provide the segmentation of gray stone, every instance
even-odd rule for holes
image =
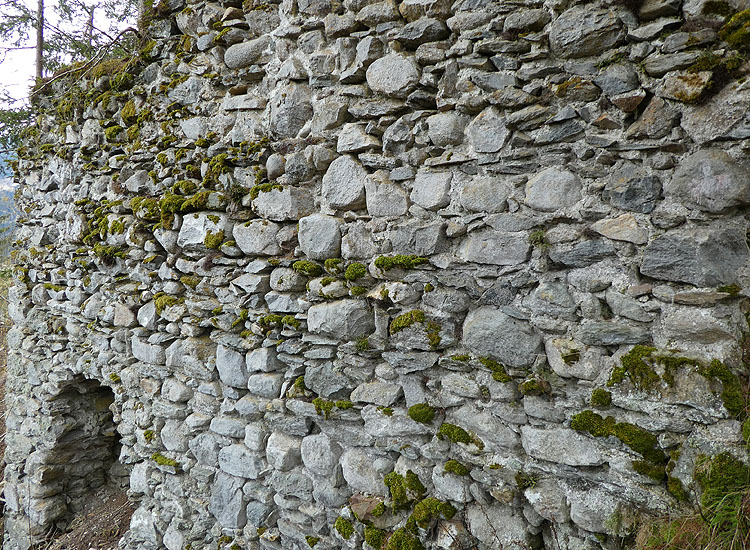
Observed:
[[[511,133],[506,126],[502,117],[497,107],[491,106],[482,111],[469,125],[466,130],[471,145],[474,151],[478,153],[494,153],[500,151],[507,141]]]
[[[625,294],[616,291],[611,288],[606,291],[606,299],[607,303],[614,314],[641,322],[648,322],[653,320],[653,315],[645,311],[640,303],[633,298]]]
[[[232,349],[219,344],[217,348],[216,364],[220,380],[229,386],[243,388],[247,386],[248,376],[244,355]]]
[[[227,216],[223,214],[196,213],[191,215],[184,216],[177,240],[177,245],[182,248],[188,250],[205,250],[204,240],[208,234],[215,235],[223,232],[229,229]]]
[[[341,219],[321,214],[314,214],[303,218],[299,222],[298,236],[300,248],[308,258],[321,260],[323,259],[339,257],[341,249]]]
[[[216,373],[215,369],[216,345],[207,338],[189,338],[181,340],[177,340],[166,349],[166,366],[181,369],[184,374],[203,380],[211,380],[215,378]]]
[[[290,82],[284,86],[276,89],[272,94],[269,100],[270,108],[269,112],[270,118],[269,127],[273,136],[280,139],[296,137],[298,133],[312,117],[311,94],[310,88],[305,84]]]
[[[604,259],[611,255],[615,254],[615,249],[611,242],[605,239],[594,239],[581,242],[571,245],[555,245],[550,248],[548,253],[550,260],[556,263],[571,267],[584,267]]]
[[[381,144],[377,138],[365,132],[365,125],[353,123],[349,123],[342,126],[337,142],[337,153],[359,153],[368,150],[380,148]]]
[[[575,58],[596,55],[620,44],[625,38],[621,23],[614,11],[592,8],[588,6],[576,6],[562,13],[559,17],[552,22],[549,31],[549,41],[551,50],[556,56],[566,58]]]
[[[330,476],[338,465],[342,450],[341,446],[324,434],[308,435],[303,439],[301,445],[301,458],[306,468],[314,474],[322,476]]]
[[[738,272],[746,262],[750,254],[743,230],[736,227],[709,226],[672,230],[651,241],[645,249],[642,263],[640,269],[641,273],[652,278],[688,283],[700,287],[713,287],[724,284],[734,284],[738,279]]]
[[[574,205],[581,199],[581,183],[579,178],[570,171],[553,167],[549,167],[530,178],[525,187],[525,204],[531,208],[546,212],[553,212],[559,209]]]
[[[393,352],[383,352],[383,358],[401,374],[405,374],[425,370],[430,368],[436,364],[440,355],[433,352],[401,352],[395,351]]]
[[[365,81],[367,68],[376,60],[382,57],[384,48],[383,43],[379,37],[375,36],[368,36],[357,42],[355,60],[340,74],[340,82],[347,84],[360,83]]]
[[[168,419],[159,433],[159,437],[164,446],[168,451],[183,452],[187,451],[188,447],[188,443],[189,427],[183,421],[174,419]]]
[[[461,189],[459,197],[459,201],[462,207],[467,210],[473,212],[480,212],[495,213],[504,211],[507,207],[507,201],[513,190],[512,185],[499,178],[486,176],[482,177],[476,177],[471,180],[466,182]]]
[[[623,170],[608,182],[602,193],[602,197],[613,205],[621,209],[641,213],[648,213],[652,212],[661,196],[662,185],[660,179],[656,176],[638,176]]]
[[[272,347],[262,347],[248,352],[246,359],[247,372],[272,372],[283,368],[284,364],[277,359],[276,349]]]
[[[243,253],[250,255],[275,255],[280,254],[281,250],[276,240],[276,237],[280,229],[279,225],[275,223],[262,220],[254,220],[241,224],[236,224],[233,229],[233,234],[236,244]]]
[[[644,21],[647,21],[655,19],[659,17],[675,15],[679,13],[681,2],[680,0],[645,0],[640,6],[638,13],[639,18]]]
[[[218,455],[221,448],[220,437],[218,435],[204,432],[192,438],[188,441],[188,445],[199,464],[214,467],[218,467]]]
[[[464,241],[459,250],[459,257],[465,261],[497,265],[516,265],[527,261],[531,248],[528,240],[528,236],[525,232],[515,233],[509,233],[487,229],[483,229],[471,233]]]
[[[281,432],[275,431],[268,438],[266,449],[266,457],[270,466],[281,471],[288,471],[301,463],[301,459],[300,448],[302,439],[298,437],[294,437]]]
[[[665,188],[665,194],[688,207],[716,213],[732,207],[747,205],[750,201],[750,166],[742,166],[720,149],[702,149],[682,159],[675,170],[672,178]]]
[[[265,461],[262,456],[252,452],[245,446],[241,444],[235,444],[222,448],[218,456],[219,464],[219,468],[230,475],[248,479],[257,479],[266,466]]]
[[[469,489],[470,482],[467,476],[459,476],[453,473],[445,472],[444,465],[437,465],[433,468],[431,479],[434,489],[434,496],[439,499],[462,503],[470,502],[473,498]]]
[[[435,172],[427,170],[420,170],[416,175],[412,190],[410,197],[412,201],[426,209],[431,210],[436,210],[448,205],[450,201],[450,192],[452,177],[451,172]]]
[[[325,202],[330,208],[342,210],[355,210],[365,206],[365,185],[367,178],[367,172],[360,163],[350,156],[345,155],[338,158],[331,163],[323,178],[322,194]]]
[[[308,190],[290,186],[285,186],[280,189],[274,188],[264,192],[260,192],[252,202],[253,209],[258,216],[274,221],[281,221],[298,220],[314,211],[314,202],[313,198]]]
[[[571,319],[575,319],[575,312],[578,305],[568,291],[568,285],[561,281],[542,282],[524,301],[523,303],[532,313],[542,315]]]
[[[265,49],[269,46],[270,42],[269,37],[262,37],[252,40],[232,45],[228,48],[224,54],[224,61],[230,69],[239,69],[247,67],[258,61]]]
[[[576,338],[587,345],[606,346],[630,344],[641,344],[651,341],[651,333],[648,327],[642,326],[634,326],[621,323],[606,321],[597,322],[584,320],[581,324],[576,334]]]
[[[439,20],[427,17],[423,17],[403,27],[396,37],[407,49],[415,49],[421,44],[445,39],[451,34],[445,23]]]
[[[223,527],[235,529],[244,527],[247,521],[246,516],[242,488],[244,484],[243,479],[220,472],[217,475],[212,487],[211,497],[208,509],[216,518]]]
[[[428,130],[428,134],[433,144],[439,147],[443,147],[461,144],[464,138],[464,131],[468,121],[466,117],[462,116],[455,112],[450,112],[434,114],[427,118]]]
[[[529,539],[530,535],[526,522],[522,516],[513,515],[512,510],[509,506],[503,506],[499,504],[487,504],[468,504],[466,511],[466,518],[469,532],[488,548],[501,548],[505,550],[521,550],[531,547]]]
[[[280,396],[281,388],[283,384],[283,374],[267,373],[259,373],[257,374],[252,374],[248,376],[248,389],[255,395],[268,398],[276,398]]]
[[[503,364],[515,367],[525,367],[530,365],[534,362],[536,353],[540,350],[542,342],[541,338],[528,323],[510,317],[498,309],[488,306],[484,306],[470,312],[465,319],[463,326],[463,342],[466,347],[479,356],[489,356],[498,360]]]
[[[364,301],[356,300],[342,300],[333,302],[313,305],[308,311],[308,330],[315,334],[323,334],[336,337],[342,340],[350,340],[371,334],[375,327],[372,313]]]
[[[386,496],[388,491],[383,481],[384,475],[392,470],[394,464],[389,460],[379,455],[374,450],[355,447],[346,451],[341,457],[340,461],[344,478],[352,490],[377,495]]]
[[[541,30],[550,20],[550,15],[545,9],[531,9],[529,10],[521,10],[513,11],[504,19],[503,32],[525,32]]]
[[[650,76],[657,77],[662,77],[669,72],[690,67],[701,55],[699,51],[688,51],[669,54],[654,53],[650,55],[644,60],[643,65],[644,69]]]
[[[394,217],[401,216],[407,213],[409,201],[405,191],[399,185],[392,182],[386,176],[372,175],[367,177],[365,185],[367,212],[370,216],[389,217]]]
[[[640,226],[635,218],[632,214],[624,214],[616,218],[601,220],[592,224],[591,229],[602,235],[611,239],[629,242],[636,244],[644,244],[648,242],[648,230]]]
[[[394,404],[403,394],[402,389],[400,385],[377,381],[360,384],[351,394],[350,399],[355,402],[371,403],[377,405],[386,407]]]
[[[415,89],[418,83],[420,74],[418,66],[413,58],[394,53],[392,53],[374,61],[367,70],[366,75],[367,83],[374,92],[383,94],[390,97],[405,97]]]
[[[163,365],[165,362],[165,349],[163,346],[155,344],[150,344],[143,340],[135,336],[131,340],[131,347],[133,356],[137,359],[146,363]]]
[[[596,84],[606,95],[611,96],[621,94],[639,88],[640,84],[637,73],[631,63],[617,63],[608,66],[593,80]]]
[[[570,466],[597,466],[606,462],[599,446],[593,439],[573,430],[565,428],[534,428],[530,426],[521,426],[521,443],[526,453],[533,458]]]

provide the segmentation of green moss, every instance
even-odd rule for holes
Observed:
[[[471,470],[456,460],[452,459],[446,462],[444,466],[444,471],[450,473],[460,476],[468,476]]]
[[[375,507],[371,512],[374,517],[380,517],[384,515],[386,511],[385,503],[381,501]]]
[[[344,274],[344,278],[348,281],[354,281],[366,275],[366,268],[363,264],[355,262],[347,266],[346,270]]]
[[[151,459],[159,465],[164,466],[168,466],[176,468],[180,468],[180,464],[175,460],[167,457],[158,452],[151,455]]]
[[[336,400],[335,405],[338,409],[343,410],[349,409],[353,408],[354,404],[354,403],[348,400]]]
[[[365,526],[364,531],[364,538],[368,545],[377,550],[379,550],[384,544],[386,537],[386,531],[370,526]]]
[[[282,324],[293,328],[296,330],[298,330],[301,324],[299,320],[294,317],[294,315],[286,315],[282,317],[281,322]]]
[[[367,337],[362,337],[357,340],[356,346],[357,350],[362,352],[371,349],[371,346]]]
[[[698,372],[706,378],[717,378],[722,384],[722,390],[721,397],[725,408],[737,418],[742,419],[746,416],[745,409],[746,404],[742,391],[741,383],[738,377],[725,365],[720,361],[715,359],[706,367],[699,367]]]
[[[296,271],[311,277],[317,277],[323,273],[323,269],[321,266],[314,262],[306,260],[300,260],[292,263],[292,268]]]
[[[281,191],[283,190],[283,186],[279,184],[269,183],[265,183],[263,184],[259,184],[252,187],[249,192],[252,200],[256,200],[260,193],[265,193],[270,192],[274,190]]]
[[[440,438],[446,438],[454,443],[462,443],[468,445],[473,444],[481,450],[484,448],[484,443],[478,438],[470,434],[462,428],[456,425],[448,423],[443,423],[438,430],[437,435]]]
[[[276,314],[270,314],[263,316],[257,320],[258,325],[264,329],[268,329],[274,326],[281,324],[283,316]]]
[[[388,540],[386,550],[424,550],[424,548],[420,541],[414,528],[411,528],[407,525],[396,530]]]
[[[154,296],[155,307],[158,314],[162,313],[164,309],[178,305],[184,303],[184,299],[168,295],[164,293],[159,293]]]
[[[479,359],[480,363],[491,371],[492,371],[494,380],[500,382],[506,383],[512,381],[512,379],[507,373],[504,366],[490,357],[483,357]]]
[[[121,377],[115,373],[111,373],[109,376],[109,378],[112,382],[116,383],[120,383],[121,381]]]
[[[646,363],[645,359],[650,358],[657,348],[640,345],[636,345],[626,354],[622,356],[620,361],[621,366],[615,367],[606,386],[611,387],[624,381],[627,376],[636,388],[647,390],[656,386],[660,381],[659,375]]]
[[[389,407],[382,406],[378,406],[377,409],[380,412],[384,415],[390,417],[393,415],[393,409]]]
[[[389,489],[391,500],[391,506],[394,513],[409,508],[414,500],[422,499],[426,493],[426,489],[417,476],[412,470],[407,470],[405,477],[394,471],[387,474],[384,478],[384,483]]]
[[[308,536],[304,537],[309,547],[312,548],[321,540],[319,539],[321,538],[308,535]]]
[[[658,482],[663,482],[666,478],[666,473],[663,465],[656,464],[643,460],[634,460],[631,464],[635,471],[640,474],[648,477]]]
[[[725,546],[715,546],[732,550],[744,547],[734,543],[737,537],[744,541],[750,531],[750,518],[746,512],[746,503],[750,495],[750,467],[732,455],[726,452],[710,458],[701,455],[696,462],[694,477],[702,487],[701,503],[703,516],[713,530],[715,535]]]
[[[425,315],[423,311],[419,310],[412,310],[396,317],[390,324],[390,333],[394,334],[416,323],[424,323],[425,319]]]
[[[196,193],[182,202],[180,207],[180,211],[185,212],[191,212],[205,210],[212,192],[209,189]]]
[[[685,490],[683,484],[677,477],[667,476],[667,489],[670,494],[677,500],[681,502],[689,502],[689,496]]]
[[[197,184],[191,180],[183,179],[176,182],[171,188],[171,192],[176,194],[187,195],[194,193],[197,188]]]
[[[546,231],[542,229],[538,229],[533,231],[529,234],[528,241],[533,247],[542,250],[546,250],[550,246],[546,236]],[[558,93],[559,89],[565,84],[565,82],[558,87]]]
[[[435,409],[426,403],[418,403],[408,408],[408,416],[413,420],[420,423],[428,424],[435,418]]]
[[[471,355],[467,354],[455,354],[457,355],[452,355],[450,358],[455,361],[463,362],[467,362],[471,360]]]
[[[148,429],[143,432],[144,440],[145,438],[147,442],[152,442],[155,437],[155,431],[150,429]]]
[[[115,125],[105,129],[104,133],[105,137],[108,142],[113,142],[117,141],[117,138],[123,130],[123,126]]]
[[[193,289],[197,287],[201,280],[200,278],[192,276],[180,276],[180,282],[184,285]]]
[[[602,388],[597,388],[592,391],[590,402],[591,406],[601,409],[605,409],[609,408],[612,402],[612,397],[610,392]]]
[[[566,365],[571,366],[577,363],[580,359],[580,351],[576,349],[572,349],[565,352],[561,354],[561,358]]]
[[[312,402],[315,408],[316,413],[320,416],[322,416],[326,419],[329,419],[332,412],[334,406],[334,402],[326,400],[320,397],[316,397]]]
[[[604,418],[590,410],[585,410],[571,418],[571,428],[580,431],[585,431],[596,437],[614,436],[634,451],[642,455],[645,459],[654,464],[664,465],[669,460],[659,446],[657,437],[636,425],[624,422],[618,424],[613,417]]]
[[[130,98],[125,104],[120,111],[120,115],[123,121],[127,126],[131,126],[137,122],[137,113],[134,100]]]
[[[539,480],[539,476],[537,474],[521,471],[519,471],[515,476],[515,480],[518,487],[522,490],[535,487]]]
[[[518,388],[521,394],[525,396],[529,395],[534,396],[538,396],[546,393],[550,393],[551,389],[549,383],[544,380],[541,380],[536,378],[532,378],[521,383]]]
[[[333,275],[337,275],[340,273],[343,260],[339,258],[329,258],[324,261],[324,267],[327,272]]]
[[[429,261],[427,258],[414,255],[396,255],[392,256],[381,256],[375,259],[374,265],[378,268],[386,271],[394,268],[405,269],[413,269]]]
[[[51,283],[44,283],[43,287],[48,290],[52,290],[58,292],[65,290],[66,287],[60,285],[56,285]]]
[[[106,246],[100,243],[96,243],[93,248],[94,254],[101,259],[107,261],[111,261],[117,258],[125,258],[126,254],[126,250],[122,247],[116,246]]]
[[[336,529],[343,539],[347,540],[351,538],[354,533],[354,528],[351,522],[347,519],[339,515],[334,524],[334,528]]]
[[[750,9],[735,13],[719,31],[719,37],[733,48],[742,52],[750,51]]]
[[[216,249],[220,248],[224,240],[224,232],[225,231],[221,230],[215,233],[211,231],[208,231],[204,239],[204,245],[209,249]]]
[[[718,15],[726,17],[732,13],[732,7],[726,2],[722,0],[709,0],[705,2],[701,11],[705,15]]]
[[[727,285],[719,286],[717,289],[718,292],[723,292],[731,294],[732,296],[736,296],[742,291],[742,287],[736,284]]]
[[[418,502],[414,507],[412,517],[416,522],[419,527],[428,528],[433,519],[437,519],[441,516],[447,520],[452,519],[456,512],[455,508],[450,503],[441,501],[433,497],[428,497]]]
[[[367,292],[367,288],[362,286],[355,286],[351,288],[350,289],[350,294],[353,296],[359,296],[366,293]]]

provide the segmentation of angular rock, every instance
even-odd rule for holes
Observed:
[[[319,434],[306,436],[302,441],[301,446],[301,458],[306,468],[316,475],[325,476],[330,476],[338,465],[342,450],[339,444],[331,440],[326,434]]]
[[[648,242],[648,230],[640,226],[635,218],[632,214],[624,214],[616,218],[601,220],[592,224],[591,229],[602,235],[611,239],[629,242],[636,244],[644,244]]]
[[[334,160],[329,166],[323,178],[322,195],[327,205],[333,209],[344,210],[355,210],[365,206],[365,185],[367,178],[367,172],[360,163],[350,156],[344,155]]]
[[[496,359],[503,364],[514,367],[526,367],[534,362],[536,353],[540,350],[542,341],[540,337],[527,322],[522,321],[510,317],[498,309],[488,306],[484,306],[469,312],[463,324],[463,343],[470,350],[479,356],[488,356]]]
[[[266,466],[265,461],[261,456],[252,452],[245,446],[241,444],[235,444],[222,448],[218,456],[220,469],[228,474],[248,479],[257,479]]]
[[[665,188],[665,194],[686,206],[714,213],[718,213],[729,208],[750,204],[750,166],[743,166],[734,160],[724,151],[717,149],[701,149],[689,155],[680,161],[670,181]]]
[[[245,357],[244,355],[232,349],[219,344],[217,348],[216,364],[220,380],[229,386],[243,388],[247,386],[247,373]]]
[[[510,196],[513,190],[512,185],[498,178],[484,176],[486,177],[476,177],[465,183],[461,189],[459,197],[459,201],[464,209],[474,212],[480,212],[495,213],[504,211],[507,207],[507,200]]]
[[[301,455],[300,448],[302,440],[301,438],[288,435],[282,432],[275,431],[268,437],[266,448],[266,457],[270,466],[277,470],[284,471],[288,471],[301,463]]]
[[[372,313],[365,302],[358,300],[341,300],[339,301],[313,305],[309,310],[307,322],[309,331],[315,334],[323,334],[336,337],[342,340],[350,340],[371,334],[375,327]]]
[[[254,220],[241,224],[236,224],[233,229],[233,235],[237,246],[244,253],[252,256],[259,255],[278,255],[281,251],[276,239],[280,226],[275,223],[262,220]]]
[[[373,91],[391,97],[403,98],[413,91],[418,83],[420,74],[418,66],[413,58],[394,53],[392,53],[373,62],[367,70],[366,75],[367,83]]]
[[[298,133],[312,117],[313,113],[311,102],[311,90],[306,84],[291,82],[273,91],[269,100],[270,107],[269,111],[270,129],[274,137],[280,139],[296,137]]]
[[[661,196],[662,186],[660,179],[656,176],[640,176],[623,171],[613,177],[607,184],[602,193],[602,198],[614,206],[621,209],[641,213],[650,213],[655,207]]]
[[[536,428],[529,426],[521,426],[521,443],[526,453],[533,458],[570,466],[597,466],[606,462],[600,447],[593,439],[573,430],[565,428]]]
[[[280,189],[272,189],[268,191],[259,193],[252,203],[253,209],[258,216],[274,221],[281,221],[298,220],[314,211],[314,201],[309,191],[297,187],[285,186]]]
[[[540,172],[529,179],[525,187],[526,194],[524,202],[531,208],[539,211],[550,212],[573,205],[581,199],[581,183],[579,178],[570,171],[554,167],[550,167]]]
[[[571,267],[584,267],[604,259],[609,256],[615,254],[615,249],[611,242],[605,239],[594,239],[577,243],[573,245],[555,245],[550,248],[548,254],[549,258],[554,262]]]
[[[236,529],[242,528],[246,523],[245,503],[242,490],[245,480],[219,471],[212,486],[211,498],[208,508],[211,513],[219,522],[223,526],[227,528]]]
[[[386,496],[388,491],[383,481],[384,475],[393,469],[393,464],[389,459],[379,456],[374,450],[355,447],[346,451],[341,457],[340,461],[344,478],[352,490],[377,495]]]
[[[745,264],[750,254],[743,229],[735,227],[709,226],[672,230],[651,241],[644,251],[643,261],[640,268],[641,273],[652,278],[686,283],[701,287],[713,287],[726,284],[734,284],[738,279],[738,272]]]
[[[583,321],[575,337],[586,345],[605,346],[632,344],[641,344],[651,341],[651,333],[648,327],[627,325],[623,323],[604,321],[600,322],[590,321]]]
[[[448,205],[450,201],[450,192],[452,177],[451,172],[436,172],[424,170],[420,170],[417,174],[415,179],[410,197],[412,201],[426,209],[431,210],[436,210]]]
[[[438,147],[445,147],[451,145],[458,145],[464,140],[464,131],[467,124],[466,118],[452,111],[444,113],[438,113],[427,118],[428,132],[431,141]]]
[[[397,184],[393,183],[386,177],[381,178],[373,176],[368,176],[365,185],[367,212],[371,216],[394,217],[401,216],[407,213],[409,202],[406,192]]]
[[[376,381],[360,384],[351,394],[350,399],[355,402],[371,403],[377,405],[387,407],[395,403],[403,394],[402,389],[400,385]]]
[[[474,151],[478,153],[494,153],[500,151],[507,141],[511,133],[506,126],[499,111],[496,107],[492,106],[482,111],[469,125],[466,130],[471,145]]]
[[[468,505],[466,511],[466,519],[470,533],[475,537],[487,548],[500,548],[510,550],[519,550],[530,547],[530,533],[525,520],[522,516],[513,515],[511,507],[496,503],[486,505],[474,503]]]
[[[302,218],[299,222],[298,238],[300,247],[308,258],[321,260],[340,256],[341,246],[341,227],[342,223],[340,219],[334,217],[321,214],[315,214]]]
[[[408,49],[416,49],[420,44],[442,40],[451,34],[445,23],[439,20],[427,17],[423,17],[415,21],[407,24],[395,37]]]
[[[528,236],[525,232],[511,233],[496,231],[488,228],[473,232],[465,239],[459,250],[459,257],[465,261],[497,265],[515,265],[523,263],[528,259],[531,247],[528,241]]]
[[[556,56],[566,58],[575,58],[595,55],[619,45],[625,38],[621,23],[614,11],[594,8],[587,6],[576,6],[562,13],[550,26],[549,37],[550,48]]]

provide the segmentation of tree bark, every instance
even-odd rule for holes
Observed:
[[[37,35],[36,52],[36,80],[38,84],[43,77],[43,58],[44,36],[44,0],[38,0],[38,4],[36,18]]]

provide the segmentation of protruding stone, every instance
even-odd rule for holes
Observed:
[[[242,224],[236,224],[233,229],[233,234],[236,244],[243,253],[250,255],[275,255],[280,254],[281,250],[275,238],[281,227],[275,223],[262,220],[253,220]]]
[[[344,155],[334,160],[329,166],[327,171],[323,177],[322,193],[324,201],[329,207],[339,210],[354,210],[365,206],[365,187],[367,172],[360,163],[350,156]]]
[[[452,177],[451,172],[436,172],[424,170],[420,170],[417,174],[415,179],[410,197],[413,202],[426,209],[431,210],[436,210],[449,204],[450,200],[450,192]]]
[[[313,305],[308,311],[308,328],[310,332],[334,336],[343,340],[349,340],[370,334],[375,328],[372,313],[364,301],[354,300],[341,300],[333,302]]]
[[[531,208],[546,212],[553,212],[559,209],[571,206],[581,200],[581,183],[579,178],[570,171],[554,167],[550,167],[543,170],[529,179],[526,185],[526,191],[525,204]]]
[[[524,232],[512,233],[497,231],[490,229],[484,229],[471,233],[465,240],[459,250],[459,257],[466,261],[497,265],[515,265],[523,263],[528,259],[531,247],[528,241],[528,235]]]
[[[419,80],[419,69],[413,58],[394,53],[392,53],[373,62],[367,70],[366,74],[367,82],[372,90],[390,97],[405,97],[414,90]]]
[[[541,349],[542,339],[527,322],[512,318],[499,310],[488,306],[484,306],[469,312],[463,325],[463,341],[465,346],[479,356],[488,356],[497,360],[502,364],[514,367],[524,367],[533,363],[537,352]]]
[[[338,257],[341,250],[341,220],[337,218],[321,214],[315,214],[302,218],[299,222],[298,238],[300,247],[308,258],[319,260]]]
[[[549,37],[550,47],[554,55],[565,58],[575,58],[595,55],[608,50],[622,42],[625,37],[620,20],[613,10],[596,9],[589,6],[576,6],[562,13],[550,26]]]
[[[494,153],[500,151],[511,134],[504,122],[498,109],[495,106],[487,108],[483,111],[471,122],[466,131],[471,145],[474,151],[478,153]]]
[[[244,355],[230,348],[220,345],[217,348],[216,364],[220,380],[229,386],[246,388],[247,382],[247,371]]]

